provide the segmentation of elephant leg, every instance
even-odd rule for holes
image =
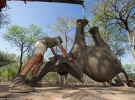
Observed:
[[[106,86],[106,82],[103,82],[103,86]]]
[[[64,83],[63,81],[64,85],[67,84],[67,74],[65,74],[64,77]]]
[[[108,47],[106,48],[110,49],[107,43],[104,41],[99,32],[98,27],[92,27],[89,31],[91,34],[95,42],[95,46],[104,47]]]
[[[64,78],[64,85],[67,84],[67,73]]]
[[[61,86],[62,84],[62,75],[60,75],[61,81]]]

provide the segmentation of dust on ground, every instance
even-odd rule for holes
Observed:
[[[8,87],[10,83],[8,82],[4,83],[0,83],[0,100],[135,100],[135,88],[133,87],[125,87],[123,86],[119,87],[103,86],[99,86],[81,85],[66,85],[62,86],[58,85],[42,84],[44,85],[42,87],[38,87],[36,88],[36,92],[24,93],[9,93],[8,91]]]

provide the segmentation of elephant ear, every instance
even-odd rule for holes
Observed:
[[[82,68],[76,60],[72,61],[69,61],[67,58],[63,57],[64,58],[60,58],[55,64],[56,66],[61,64],[65,63],[78,75],[82,82],[83,80],[82,81],[83,75],[83,73]]]

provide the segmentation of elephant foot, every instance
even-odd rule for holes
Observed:
[[[77,22],[77,24],[81,24],[85,27],[88,23],[88,20],[86,19],[78,19]]]
[[[98,32],[98,27],[93,27],[88,31],[93,34],[94,33]]]

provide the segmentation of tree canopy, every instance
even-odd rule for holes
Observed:
[[[6,13],[4,13],[0,12],[0,28],[2,28],[9,24],[10,24],[10,22],[9,15]]]
[[[0,51],[0,67],[7,66],[5,65],[11,64],[17,61],[15,59],[16,55],[15,54],[11,54]]]
[[[135,17],[134,13],[135,7],[135,1],[133,0],[99,0],[95,0],[98,2],[91,3],[90,1],[89,11],[94,15],[93,18],[90,18],[91,26],[98,26],[100,28],[100,32],[104,40],[108,43],[111,48],[118,56],[122,56],[123,55],[125,51],[123,45],[123,44],[127,44],[125,45],[128,46],[127,43],[128,43],[127,34],[130,33],[132,34],[134,29],[135,29]]]
[[[96,16],[98,20],[99,21],[103,23],[107,23],[107,26],[114,25],[118,26],[119,27],[118,31],[121,32],[125,31],[124,30],[128,31],[128,33],[132,33],[132,32],[135,28],[135,12],[134,14],[135,6],[135,0],[104,0],[100,1],[100,0],[96,3],[94,3],[91,5],[89,10],[95,15],[93,16]]]
[[[36,40],[40,38],[41,36],[45,36],[47,34],[45,33],[41,30],[43,29],[35,25],[32,24],[27,28],[15,25],[9,26],[7,29],[7,33],[4,34],[4,39],[8,41],[12,46],[17,46],[15,47],[19,48],[20,52],[20,66],[18,74],[20,71],[22,66],[23,60],[23,56],[26,51],[30,51],[32,52],[34,50],[28,50],[31,49]],[[29,52],[27,52],[29,53],[31,52]]]

